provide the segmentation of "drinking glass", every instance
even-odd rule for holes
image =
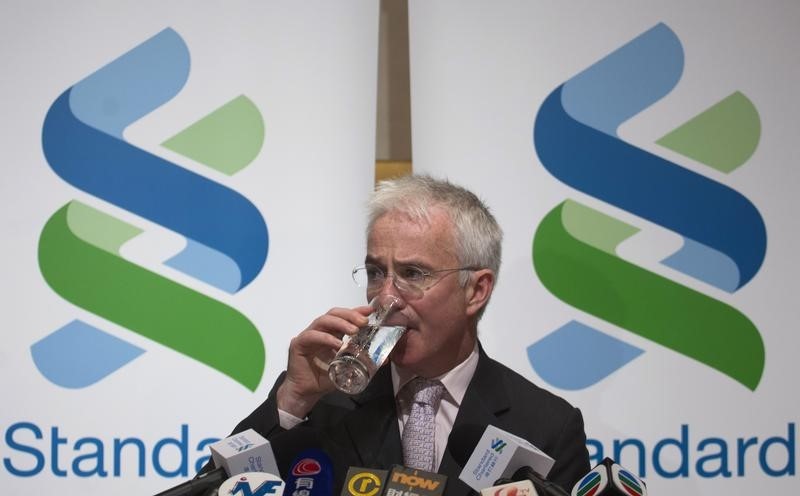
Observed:
[[[357,333],[343,337],[343,344],[328,367],[329,378],[338,389],[348,394],[356,394],[363,391],[380,366],[385,362],[395,345],[406,331],[405,322],[396,311],[403,307],[401,300],[391,295],[386,294],[376,296],[370,303],[374,311],[369,316],[367,325],[359,329]]]

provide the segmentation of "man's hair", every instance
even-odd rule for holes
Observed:
[[[394,179],[381,181],[368,202],[368,215],[367,236],[371,232],[373,225],[383,215],[391,211],[399,211],[409,216],[412,220],[429,222],[431,208],[441,208],[448,214],[454,227],[454,232],[456,255],[461,267],[489,268],[498,277],[501,259],[502,230],[488,208],[475,194],[464,188],[453,184],[446,180],[435,179],[426,175],[410,175]],[[468,280],[469,274],[463,272],[460,279],[462,286]]]

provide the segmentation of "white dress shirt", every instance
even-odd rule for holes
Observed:
[[[477,342],[471,353],[465,360],[443,375],[429,379],[438,380],[443,384],[445,389],[435,415],[435,459],[437,468],[441,463],[447,442],[467,388],[476,370],[479,358]],[[409,400],[398,394],[406,383],[416,377],[391,363],[391,373],[400,433],[402,438],[403,427],[408,418],[411,406]],[[306,420],[297,417],[283,410],[278,409],[280,427],[290,429]]]
[[[447,442],[467,388],[477,367],[479,357],[477,344],[470,355],[461,363],[443,375],[428,379],[439,380],[444,386],[445,390],[435,414],[435,465],[437,469],[441,463]],[[398,394],[406,383],[416,377],[405,372],[392,363],[392,380],[395,396],[400,433],[402,438],[403,429],[409,415],[411,406],[411,398],[407,398],[402,394]]]

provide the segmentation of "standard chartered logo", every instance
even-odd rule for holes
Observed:
[[[550,292],[575,308],[707,365],[753,390],[758,386],[765,364],[764,344],[758,329],[745,315],[727,303],[664,275],[672,270],[732,295],[757,274],[766,252],[766,227],[757,209],[747,198],[724,184],[622,140],[616,132],[623,123],[660,100],[678,84],[683,71],[683,47],[673,31],[661,23],[621,47],[552,91],[540,108],[534,126],[534,144],[540,160],[550,173],[572,188],[683,237],[682,247],[659,262],[666,269],[658,273],[619,257],[617,248],[640,230],[615,216],[611,208],[601,211],[569,198],[554,208],[539,224],[533,241],[533,260],[537,275]],[[760,118],[750,99],[735,91],[656,141],[661,147],[716,170],[716,175],[733,173],[754,153],[760,137]],[[643,353],[641,349],[575,319],[528,347],[529,360],[539,375],[552,384],[569,390],[591,386]],[[562,361],[564,350],[574,351],[576,360]]]
[[[52,214],[41,232],[38,256],[41,273],[54,291],[77,307],[194,359],[226,375],[253,391],[257,387],[265,366],[265,349],[259,330],[236,309],[121,256],[122,246],[143,232],[143,227],[115,216],[118,208],[184,237],[184,249],[163,264],[214,288],[235,294],[254,280],[267,260],[268,234],[264,218],[251,202],[236,191],[125,141],[123,130],[175,97],[188,79],[190,68],[189,50],[180,36],[173,29],[165,29],[63,92],[51,106],[43,123],[42,146],[49,165],[65,182],[115,208],[99,208],[74,199]],[[260,112],[248,98],[240,95],[161,143],[165,148],[225,175],[232,175],[250,164],[260,152],[265,129]],[[31,346],[32,356],[41,373],[52,382],[65,387],[76,388],[92,385],[142,353],[143,349],[77,318]]]

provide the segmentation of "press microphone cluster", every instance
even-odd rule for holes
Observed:
[[[262,472],[248,472],[233,476],[222,483],[217,492],[206,493],[202,496],[212,496],[238,494],[253,496],[332,496],[333,492],[334,480],[333,466],[329,457],[325,452],[317,448],[310,448],[301,451],[290,466],[284,482],[279,476]]]
[[[272,444],[254,431],[248,430],[220,441],[211,446],[212,457],[217,468],[202,474],[194,479],[162,492],[155,496],[214,496],[230,494],[244,494],[254,496],[332,496],[335,484],[334,466],[329,456],[319,448],[322,435],[311,429],[293,429],[273,438]],[[647,496],[646,486],[640,479],[608,458],[596,466],[575,485],[570,493],[545,478],[556,461],[528,442],[494,426],[462,425],[454,428],[448,442],[450,452],[457,463],[463,468],[458,478],[482,496]],[[447,483],[447,476],[395,465],[391,470],[383,470],[349,467],[340,496],[442,496]],[[289,468],[284,472],[279,471],[279,467]]]

